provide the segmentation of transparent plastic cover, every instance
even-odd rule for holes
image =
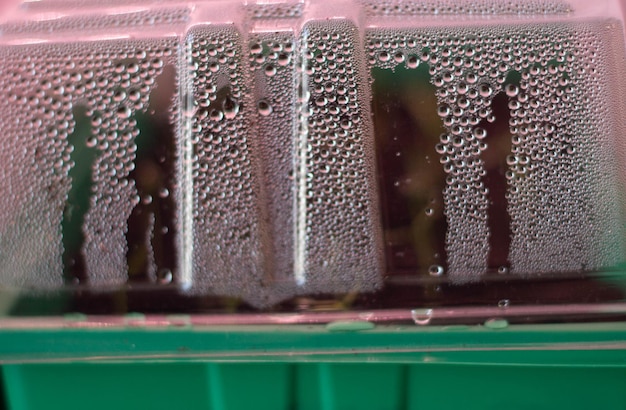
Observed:
[[[6,3],[0,7],[0,311],[6,316],[129,313],[256,314],[254,321],[274,321],[268,313],[286,313],[296,322],[349,317],[429,323],[431,317],[455,319],[497,315],[552,320],[575,317],[623,315],[626,292],[626,223],[625,57],[623,11],[619,1],[376,0],[290,1],[233,1],[43,0]],[[218,320],[236,322],[236,314]]]

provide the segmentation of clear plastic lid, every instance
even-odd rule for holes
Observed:
[[[322,322],[346,318],[380,321],[470,321],[493,316],[525,321],[621,318],[626,312],[626,212],[624,79],[625,55],[622,5],[617,1],[401,1],[236,1],[42,0],[0,5],[0,291],[4,317],[53,316],[76,312],[109,317],[136,311],[150,315],[191,314],[202,323]]]

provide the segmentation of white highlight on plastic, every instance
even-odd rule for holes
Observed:
[[[296,146],[294,182],[297,191],[294,197],[294,220],[295,224],[294,235],[294,275],[297,286],[303,286],[306,282],[306,250],[307,234],[306,230],[307,222],[307,207],[306,203],[307,185],[306,177],[307,167],[306,161],[308,129],[307,117],[300,114],[299,123],[298,138],[298,142]],[[307,94],[308,86],[308,77],[306,73],[306,66],[307,60],[303,58],[301,64],[301,71],[300,84],[303,96]],[[299,110],[305,109],[309,101],[304,101],[299,103]],[[302,39],[304,45],[306,42],[306,33],[302,33]],[[305,54],[303,49],[301,55]]]
[[[181,220],[183,228],[179,237],[179,249],[181,249],[180,278],[180,287],[184,290],[189,290],[193,284],[193,178],[191,165],[193,153],[193,149],[191,138],[183,138],[181,184],[182,189],[181,202]],[[181,127],[179,131],[182,133],[191,129],[191,125],[192,115],[187,115],[186,110],[193,108],[193,94],[186,94],[186,101],[182,99],[185,95],[183,91],[188,89],[188,76],[182,73],[187,73],[183,66],[188,62],[184,60],[179,68],[182,77],[179,80],[182,105],[179,113]],[[191,56],[191,42],[187,42],[186,46],[187,48],[185,55]]]

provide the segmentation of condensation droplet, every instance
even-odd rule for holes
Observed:
[[[418,67],[420,62],[417,56],[413,55],[412,55],[408,57],[406,64],[408,68],[413,69],[417,68]]]
[[[431,309],[415,309],[411,311],[411,315],[413,320],[415,324],[420,325],[427,325],[431,322],[433,315],[433,310]]]
[[[428,269],[428,271],[429,275],[434,276],[440,276],[444,274],[444,269],[442,266],[438,265],[431,265]]]
[[[227,119],[231,120],[235,118],[239,111],[239,105],[235,100],[228,96],[224,99],[222,106],[223,108],[224,115]]]
[[[273,110],[271,106],[267,101],[268,100],[261,100],[257,103],[257,107],[260,115],[265,116],[269,116],[272,112]]]
[[[173,279],[173,275],[171,270],[166,268],[163,268],[158,271],[157,275],[157,279],[158,283],[163,284],[167,284],[171,283]]]
[[[275,67],[273,65],[269,64],[265,67],[264,71],[266,75],[271,77],[275,75],[277,71]]]

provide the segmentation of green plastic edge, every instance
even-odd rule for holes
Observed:
[[[342,331],[322,325],[235,326],[147,328],[143,327],[36,329],[0,329],[0,363],[72,362],[79,361],[276,361],[295,362],[299,361],[330,362],[355,361],[390,362],[415,363],[434,361],[441,363],[505,363],[523,365],[541,364],[591,366],[626,366],[626,323],[596,323],[591,324],[511,325],[505,328],[491,328],[484,326],[413,326],[381,325],[357,331]]]

